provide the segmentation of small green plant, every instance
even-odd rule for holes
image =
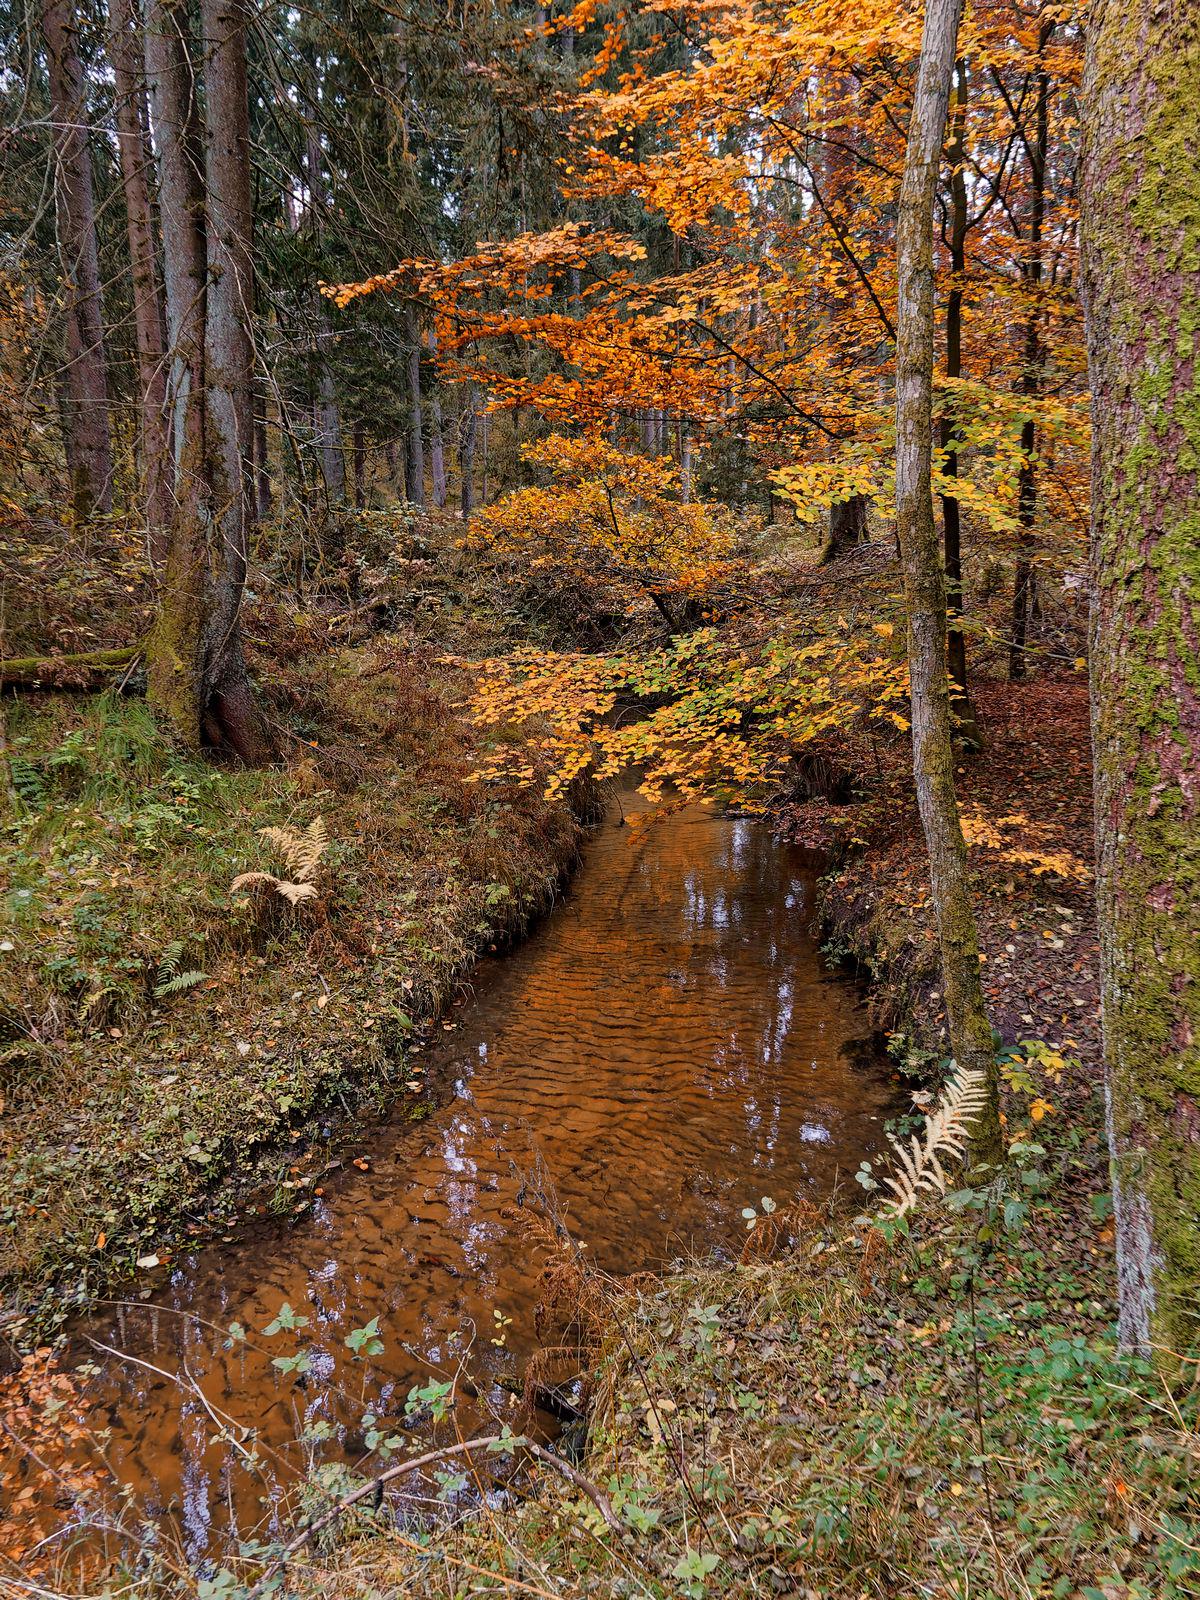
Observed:
[[[346,1336],[344,1342],[355,1358],[361,1358],[377,1356],[383,1353],[385,1346],[379,1335],[379,1319],[377,1315],[362,1327],[354,1330]]]
[[[172,941],[165,947],[159,960],[153,994],[155,999],[164,999],[194,987],[208,977],[207,972],[197,969],[185,969],[183,965],[185,940],[179,939]]]

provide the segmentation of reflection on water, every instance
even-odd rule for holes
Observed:
[[[643,829],[604,824],[571,893],[528,943],[479,970],[475,995],[429,1053],[430,1078],[450,1086],[445,1106],[423,1125],[387,1124],[374,1136],[370,1170],[337,1173],[301,1222],[271,1224],[187,1259],[153,1300],[91,1324],[86,1333],[126,1354],[104,1358],[88,1390],[92,1428],[109,1427],[108,1461],[153,1514],[170,1516],[198,1555],[219,1526],[244,1532],[261,1521],[274,1489],[245,1462],[254,1445],[279,1455],[272,1476],[285,1480],[301,1458],[295,1439],[319,1420],[334,1426],[327,1450],[352,1462],[363,1446],[354,1431],[363,1384],[390,1428],[401,1427],[408,1388],[463,1362],[481,1398],[502,1409],[509,1399],[497,1378],[520,1371],[534,1347],[539,1250],[510,1213],[544,1180],[594,1261],[615,1274],[654,1266],[681,1252],[739,1245],[742,1207],[770,1194],[780,1205],[800,1193],[824,1193],[878,1144],[890,1096],[885,1072],[863,1058],[865,1026],[854,987],[826,969],[810,932],[813,870],[760,826],[692,809]],[[350,1359],[344,1337],[376,1315],[387,1347],[368,1369]],[[260,1337],[285,1300],[310,1322],[301,1334]],[[270,1365],[302,1341],[311,1349],[311,1371],[298,1382]],[[245,1326],[260,1349],[225,1343],[232,1321]],[[253,1433],[220,1439],[217,1420],[229,1416]],[[492,1344],[495,1311],[511,1319],[503,1347]]]

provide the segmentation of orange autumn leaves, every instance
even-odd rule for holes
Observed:
[[[656,803],[669,793],[681,799],[734,799],[744,811],[761,810],[769,789],[804,747],[852,724],[896,731],[907,728],[907,674],[903,661],[869,630],[859,637],[844,625],[825,637],[800,639],[734,638],[715,629],[701,629],[653,649],[606,655],[525,651],[492,661],[460,663],[473,673],[472,721],[494,735],[476,776],[483,781],[513,779],[526,784],[548,769],[547,796],[559,795],[576,775],[590,768],[601,781],[632,767],[640,773],[640,791]],[[640,701],[644,713],[634,720],[610,717],[618,701]],[[512,729],[521,729],[522,740],[511,742]]]
[[[63,1512],[84,1503],[98,1504],[103,1480],[100,1470],[89,1461],[91,1439],[79,1415],[77,1379],[57,1368],[50,1350],[42,1349],[25,1355],[17,1371],[0,1379],[0,1497],[6,1509],[0,1521],[0,1572],[10,1562],[27,1581],[59,1572],[66,1555],[60,1541],[43,1542],[45,1534],[60,1520]]]
[[[635,457],[596,437],[571,438],[555,435],[521,451],[529,466],[546,469],[550,482],[515,490],[474,518],[468,541],[476,547],[519,557],[530,566],[553,566],[581,586],[607,589],[607,604],[628,610],[646,596],[667,613],[675,596],[702,601],[732,553],[733,534],[728,515],[720,506],[684,500],[679,472],[668,457]]]
[[[422,305],[435,324],[443,378],[476,383],[491,408],[533,408],[554,430],[601,429],[631,454],[638,448],[635,419],[651,406],[691,433],[693,448],[736,435],[762,477],[808,521],[848,494],[864,493],[890,513],[895,210],[921,13],[883,0],[830,0],[782,11],[756,0],[702,0],[611,11],[588,0],[542,30],[587,29],[596,51],[565,111],[569,149],[560,162],[561,203],[570,219],[542,232],[485,242],[460,261],[418,261],[328,292],[343,307],[370,291],[391,288]],[[964,18],[960,47],[968,88],[962,169],[968,200],[965,272],[951,285],[946,248],[948,164],[939,205],[939,302],[955,287],[963,296],[963,377],[939,388],[939,406],[952,409],[959,448],[959,496],[968,515],[1002,538],[1014,536],[1024,417],[1037,416],[1038,516],[1045,538],[1078,538],[1085,501],[1086,437],[1072,177],[1082,31],[1070,5],[1056,8],[1048,44],[1042,36],[1047,11],[1025,12],[1012,0],[978,0]],[[1050,153],[1039,243],[1044,271],[1031,286],[1030,106],[1040,73],[1051,79]],[[1039,322],[1040,395],[1023,393],[1024,330],[1031,315]]]

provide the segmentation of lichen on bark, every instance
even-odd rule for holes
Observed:
[[[1121,1337],[1132,1348],[1157,1350],[1168,1367],[1196,1344],[1200,1323],[1200,358],[1200,186],[1196,184],[1195,152],[1200,142],[1200,19],[1194,7],[1159,7],[1150,0],[1098,0],[1091,21],[1084,95],[1083,248],[1093,420],[1092,619],[1091,661],[1106,1091],[1117,1225]]]

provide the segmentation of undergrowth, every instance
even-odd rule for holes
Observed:
[[[774,1260],[688,1268],[611,1300],[583,1469],[609,1498],[623,1525],[619,1537],[607,1532],[591,1501],[554,1477],[540,1475],[531,1491],[420,1532],[379,1521],[293,1569],[284,1590],[309,1600],[374,1596],[462,1596],[481,1593],[678,1597],[791,1595],[820,1600],[921,1596],[936,1600],[1165,1600],[1200,1593],[1200,1390],[1171,1394],[1144,1363],[1117,1355],[1105,1254],[1064,1234],[1063,1198],[1103,1180],[1095,1146],[1078,1139],[1043,1148],[1043,1181],[1014,1227],[983,1228],[977,1211],[926,1201],[912,1232],[892,1228],[890,1237],[807,1212]]]

